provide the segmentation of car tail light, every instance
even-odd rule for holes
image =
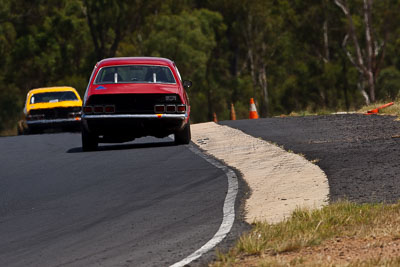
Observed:
[[[93,113],[93,107],[89,106],[87,106],[83,107],[83,109],[84,113],[88,114]]]
[[[185,113],[186,111],[186,105],[177,105],[177,112],[180,113]]]
[[[155,113],[164,113],[165,111],[165,106],[163,105],[155,105],[154,108]]]
[[[104,107],[102,106],[95,106],[94,109],[94,113],[103,113],[104,111]]]
[[[105,106],[104,111],[105,109],[105,113],[115,113],[115,106]]]
[[[176,106],[174,105],[167,105],[166,108],[167,113],[175,113],[176,111]]]

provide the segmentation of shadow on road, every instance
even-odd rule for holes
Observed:
[[[92,152],[105,151],[122,150],[135,149],[146,148],[163,147],[176,146],[175,142],[173,141],[169,141],[171,142],[157,142],[145,143],[141,143],[131,144],[133,143],[125,144],[99,145],[98,149],[95,151],[90,151]],[[68,153],[91,153],[89,152],[84,152],[81,147],[76,147],[70,149],[65,152]]]

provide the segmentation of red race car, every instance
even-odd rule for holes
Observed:
[[[174,133],[176,144],[188,144],[191,138],[190,125],[190,108],[188,96],[185,90],[192,85],[191,81],[182,80],[175,63],[169,59],[148,57],[128,57],[126,58],[108,58],[97,63],[90,78],[83,102],[82,125],[82,147],[84,151],[96,150],[99,142],[106,143],[125,142],[148,135],[162,138]]]

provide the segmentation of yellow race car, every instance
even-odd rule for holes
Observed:
[[[28,92],[24,109],[24,119],[18,122],[18,134],[24,134],[39,133],[51,130],[61,130],[65,131],[76,130],[80,130],[80,125],[82,106],[82,101],[79,95],[75,89],[71,87],[49,87],[45,88],[32,89]]]

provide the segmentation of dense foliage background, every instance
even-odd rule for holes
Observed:
[[[93,65],[102,58],[118,56],[160,56],[169,58],[175,61],[184,79],[192,80],[194,85],[189,91],[193,113],[192,118],[194,122],[210,120],[214,111],[220,120],[229,118],[230,103],[234,103],[238,118],[247,118],[249,98],[254,96],[261,116],[271,116],[299,111],[332,110],[349,110],[377,100],[390,100],[397,97],[400,84],[400,0],[162,0],[0,0],[0,130],[13,127],[21,115],[26,93],[33,88],[60,85],[74,86],[83,96]]]

